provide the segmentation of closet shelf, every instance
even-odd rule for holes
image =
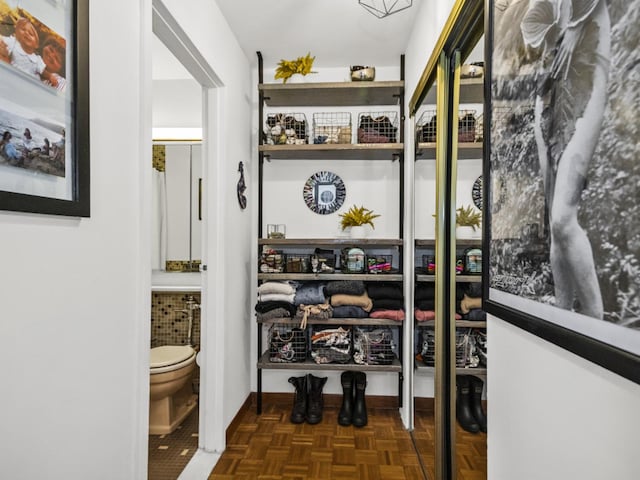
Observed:
[[[468,78],[460,79],[459,102],[461,104],[482,104],[484,101],[484,76],[480,78]],[[422,103],[424,105],[436,105],[436,98],[437,90],[435,82],[432,88],[430,89]]]
[[[312,239],[269,239],[262,238],[258,240],[258,245],[281,246],[351,246],[355,245],[362,246],[401,246],[404,242],[400,239],[384,239],[366,238],[362,239],[350,238],[334,238]]]
[[[275,107],[288,106],[311,106],[315,107],[336,106],[397,105],[404,92],[404,81],[379,81],[375,82],[324,82],[293,84],[271,83],[262,83],[258,85],[259,92],[264,94],[264,101],[266,105]]]
[[[478,246],[482,245],[482,238],[472,239],[456,239],[457,246],[461,247]],[[415,247],[428,247],[435,248],[435,239],[415,239]]]
[[[481,367],[470,367],[466,368],[462,367],[458,367],[455,369],[456,375],[476,375],[487,376],[487,368]],[[415,367],[416,371],[420,373],[428,373],[435,374],[435,368],[417,364]]]
[[[455,320],[456,327],[467,328],[487,328],[487,322],[485,321],[457,320]],[[416,322],[416,327],[431,327],[431,328],[435,327],[435,321],[431,320],[427,320],[429,321]]]
[[[382,281],[380,282],[403,281],[403,274],[350,274],[332,273],[324,274],[302,273],[258,273],[258,280],[262,280],[283,281],[288,280],[311,281],[322,280],[320,281],[343,280]]]
[[[378,143],[374,144],[313,144],[291,145],[259,145],[259,151],[266,157],[271,160],[281,159],[312,160],[368,160],[392,160],[403,153],[405,146],[401,143]]]
[[[456,275],[456,283],[482,283],[482,275]],[[427,282],[435,282],[435,275],[430,275],[416,274],[416,281]]]
[[[318,364],[311,359],[301,362],[282,363],[269,361],[270,352],[267,350],[260,358],[257,363],[258,369],[272,369],[295,370],[301,370],[308,371],[312,370],[335,371],[342,371],[346,370],[353,371],[378,372],[387,372],[400,373],[402,370],[402,366],[398,359],[394,358],[391,365],[366,365],[358,364],[352,361],[344,364],[337,363],[323,364]]]
[[[458,160],[466,160],[483,159],[483,142],[474,142],[472,143],[458,143],[457,147],[458,149]],[[416,150],[416,160],[436,160],[436,143],[418,143]]]
[[[310,325],[333,325],[335,324],[361,326],[383,326],[396,327],[401,326],[403,322],[388,319],[366,318],[327,318],[329,319],[317,320],[308,319],[307,324]],[[258,319],[256,323],[268,325],[275,324],[298,325],[300,324],[300,319],[298,319],[283,317],[285,318],[279,318],[264,320]]]

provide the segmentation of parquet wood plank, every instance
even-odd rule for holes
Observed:
[[[363,428],[341,426],[336,423],[340,404],[325,407],[323,422],[316,425],[290,423],[289,418],[291,403],[263,403],[263,415],[257,415],[249,408],[240,419],[234,432],[230,432],[227,448],[211,474],[208,480],[241,480],[247,478],[262,480],[309,480],[313,479],[332,480],[398,480],[403,479],[424,480],[422,468],[426,469],[429,480],[434,480],[434,432],[432,419],[417,419],[413,440],[404,428],[397,409],[391,408],[368,408],[369,424]],[[486,439],[461,431],[458,440],[462,442],[459,448],[457,460],[458,480],[486,480]],[[414,449],[414,440],[422,455],[422,464]]]

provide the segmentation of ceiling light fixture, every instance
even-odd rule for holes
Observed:
[[[383,18],[408,8],[412,6],[412,0],[359,0],[358,3],[378,18]]]

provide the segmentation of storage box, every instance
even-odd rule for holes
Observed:
[[[280,273],[284,272],[285,262],[285,254],[281,251],[275,250],[268,248],[264,248],[262,252],[261,257],[259,263],[259,273]]]
[[[310,270],[310,255],[306,254],[286,254],[286,264],[285,271],[288,273],[308,273]]]
[[[307,345],[306,330],[284,324],[273,324],[269,329],[269,360],[272,362],[284,363],[303,362],[307,359]]]
[[[436,110],[428,110],[423,112],[422,112],[416,124],[416,137],[418,143],[432,143],[436,142]]]
[[[350,328],[341,327],[323,327],[313,326],[311,329],[311,335],[310,339],[311,347],[311,356],[317,364],[340,363],[348,363],[352,357],[352,333]]]
[[[308,143],[308,131],[306,117],[304,113],[276,113],[267,115],[266,122],[264,142],[268,145],[281,145],[285,144],[292,145]]]
[[[353,358],[356,363],[370,365],[391,365],[395,357],[392,330],[387,327],[356,327],[354,333],[354,339]]]
[[[360,113],[358,119],[358,144],[383,143],[395,143],[397,140],[398,120],[398,116],[397,112],[370,112],[366,113]]]
[[[351,114],[347,112],[333,112],[329,113],[313,113],[313,144],[352,144]]]
[[[371,255],[367,254],[367,272],[372,274],[379,273],[390,273],[392,270],[392,265],[393,255]]]

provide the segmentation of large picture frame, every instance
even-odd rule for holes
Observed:
[[[640,123],[637,119],[637,107],[640,103],[640,30],[640,0],[485,0],[485,18],[484,209],[483,302],[486,311],[635,382],[640,384],[640,163]]]
[[[0,210],[84,217],[90,217],[89,87],[89,0],[0,0],[0,135]]]

